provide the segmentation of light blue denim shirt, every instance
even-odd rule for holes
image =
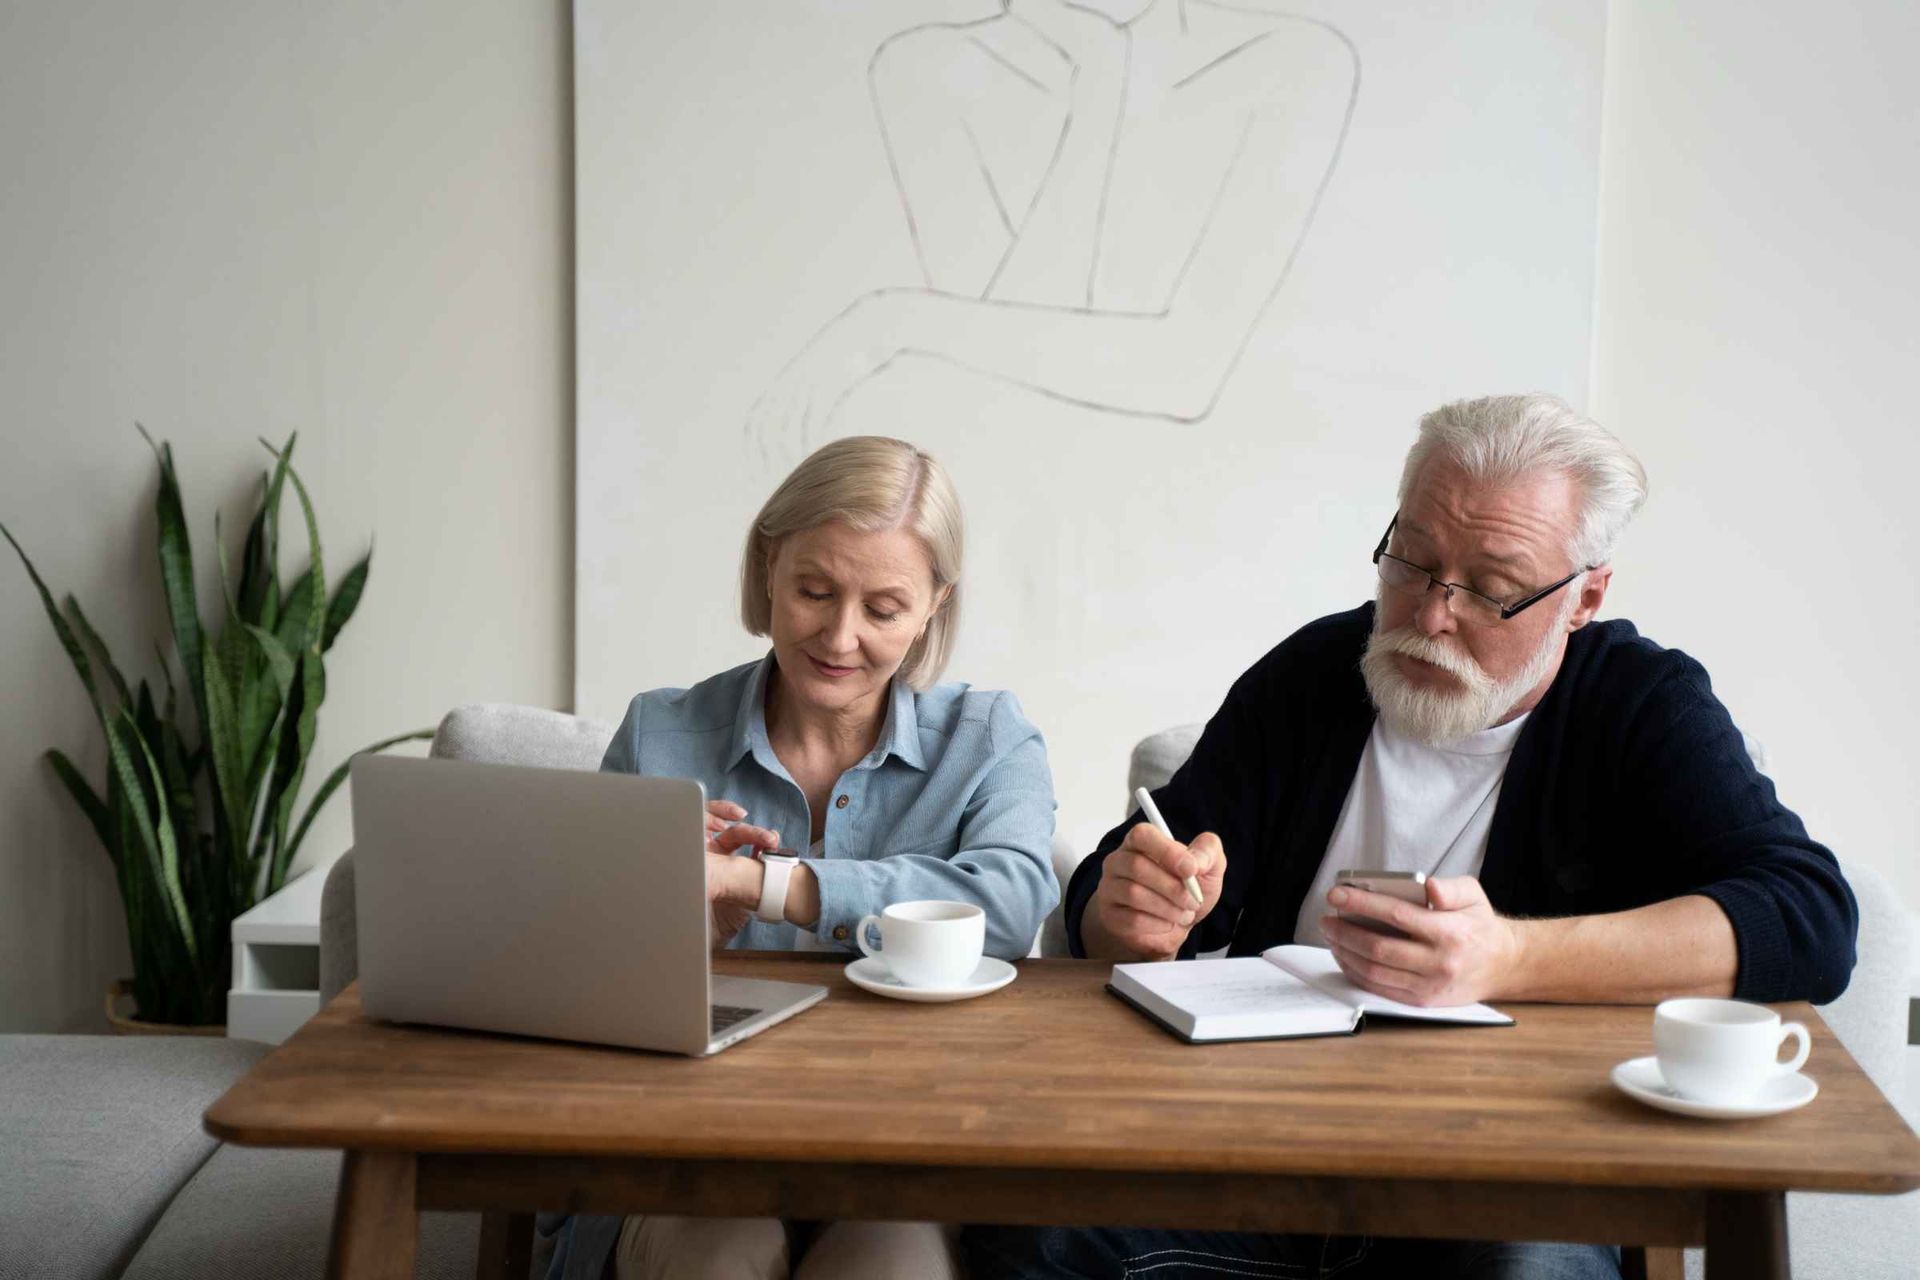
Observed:
[[[1055,802],[1043,740],[1011,694],[950,683],[916,694],[898,679],[891,685],[886,719],[874,749],[836,781],[824,823],[821,856],[808,859],[820,890],[821,914],[814,932],[821,942],[851,949],[859,920],[893,902],[930,898],[975,902],[986,910],[986,951],[1005,960],[1024,956],[1060,892],[1049,858]],[[748,809],[746,821],[778,831],[787,847],[805,850],[812,841],[808,800],[770,748],[765,719],[766,682],[774,660],[769,656],[710,678],[689,689],[655,689],[635,696],[602,761],[602,770],[688,778],[702,782],[710,799],[728,799]],[[538,1225],[542,1246],[552,1243],[548,1280],[598,1280],[617,1243],[623,1220],[618,1216],[541,1214]],[[796,926],[752,921],[729,944],[740,949],[795,949],[802,933]]]
[[[947,683],[917,694],[897,678],[890,687],[885,721],[874,749],[837,779],[824,819],[821,856],[808,860],[820,890],[821,914],[813,932],[820,942],[851,949],[860,919],[900,900],[941,899],[974,902],[986,911],[986,953],[1009,960],[1024,956],[1060,893],[1049,859],[1055,803],[1043,739],[1010,693]],[[748,810],[746,821],[779,832],[784,845],[805,852],[811,842],[808,800],[770,747],[765,718],[766,685],[775,658],[768,657],[709,678],[688,689],[655,689],[635,696],[603,759],[602,770],[699,780],[710,798],[731,800]],[[803,944],[797,926],[753,921],[729,945],[749,949],[792,949]]]

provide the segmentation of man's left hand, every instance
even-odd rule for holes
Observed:
[[[1515,922],[1496,914],[1476,877],[1453,877],[1427,881],[1428,908],[1347,886],[1336,886],[1327,895],[1331,905],[1351,916],[1364,916],[1391,926],[1409,936],[1395,939],[1331,915],[1323,917],[1320,924],[1339,967],[1352,982],[1366,990],[1412,1006],[1463,1005],[1504,996],[1513,988],[1521,957],[1521,933]]]

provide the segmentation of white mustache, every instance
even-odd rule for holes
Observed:
[[[1409,624],[1377,635],[1373,638],[1373,647],[1380,651],[1408,656],[1440,668],[1460,680],[1470,694],[1478,694],[1490,687],[1493,681],[1472,658],[1432,637],[1423,635]]]

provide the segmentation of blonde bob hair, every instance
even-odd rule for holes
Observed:
[[[741,618],[749,634],[766,637],[771,625],[770,571],[773,557],[786,537],[837,520],[861,532],[877,533],[903,527],[915,534],[929,555],[936,601],[944,588],[947,593],[897,671],[912,689],[925,690],[937,682],[948,661],[957,631],[964,538],[963,519],[958,496],[946,471],[934,458],[907,442],[887,437],[863,436],[838,439],[816,450],[788,475],[757,513],[747,536],[741,567]]]

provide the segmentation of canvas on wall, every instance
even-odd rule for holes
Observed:
[[[948,678],[1015,690],[1048,739],[1064,832],[1082,840],[1122,817],[1127,752],[1146,733],[1207,717],[1238,673],[1296,626],[1372,594],[1368,552],[1392,513],[1397,465],[1420,411],[1458,396],[1541,388],[1584,399],[1591,313],[1604,4],[1209,4],[1191,0],[942,0],[723,0],[687,7],[576,0],[578,354],[576,708],[613,719],[640,688],[686,685],[765,652],[738,624],[738,558],[751,515],[790,466],[829,438],[894,434],[931,450],[954,474],[969,520],[961,636]]]

